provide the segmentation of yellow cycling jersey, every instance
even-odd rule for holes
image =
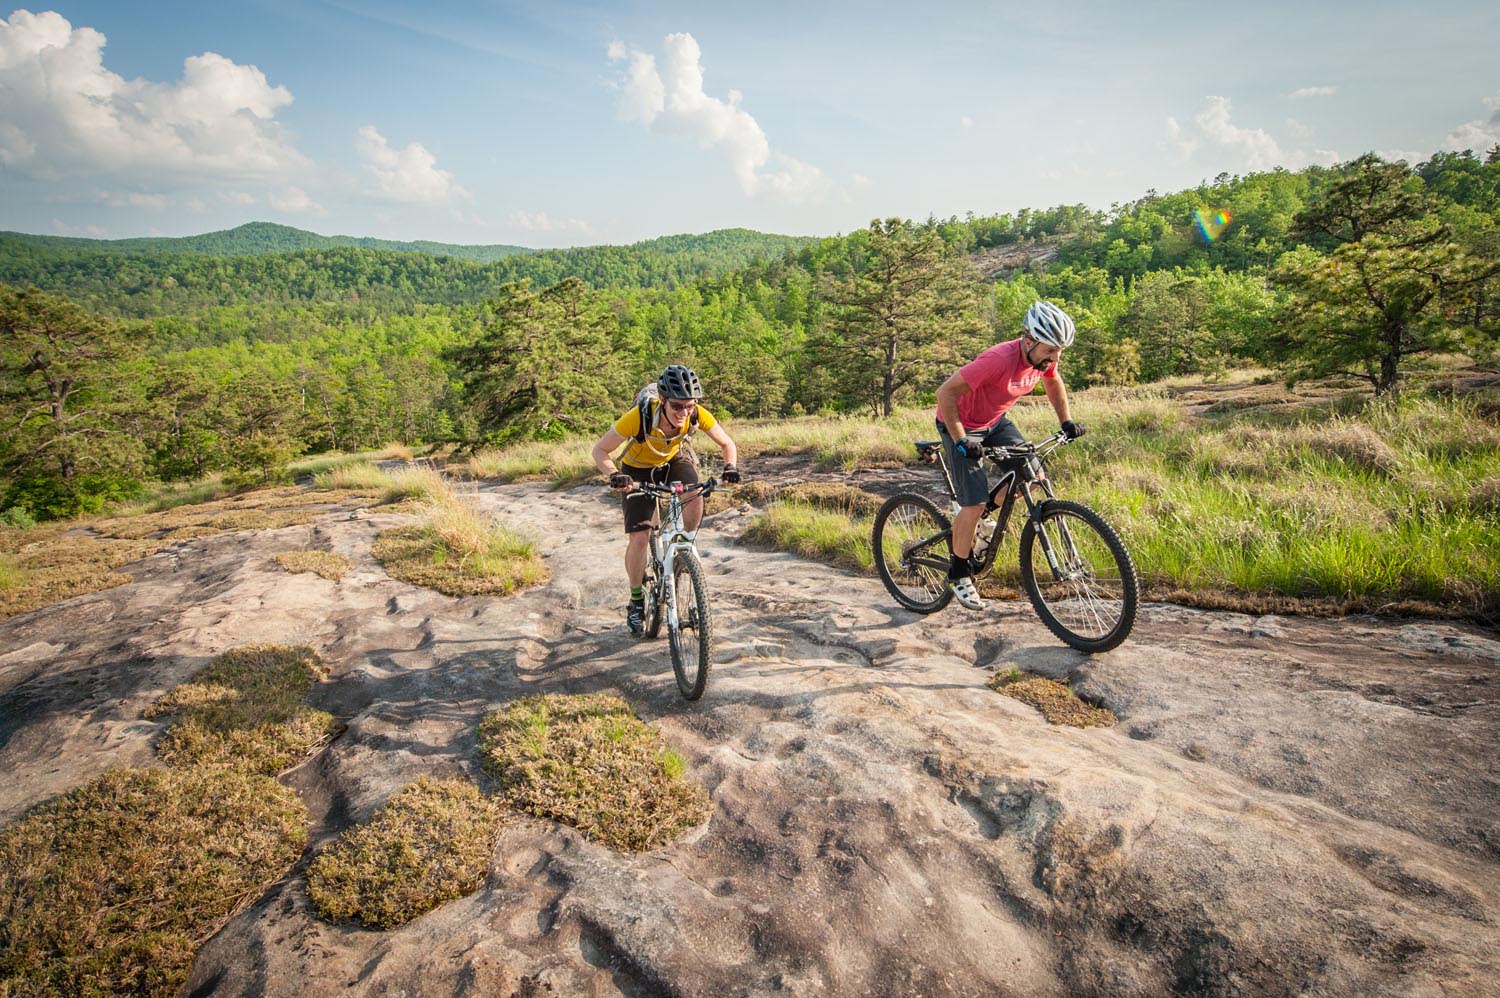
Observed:
[[[692,433],[692,413],[683,414],[678,432],[669,437],[661,425],[659,404],[653,408],[657,416],[643,443],[634,442],[640,427],[640,407],[633,407],[622,415],[614,425],[615,431],[631,442],[620,460],[624,464],[640,468],[652,468],[667,464],[678,452],[682,442]],[[697,409],[697,427],[706,431],[716,426],[716,419],[700,404]]]

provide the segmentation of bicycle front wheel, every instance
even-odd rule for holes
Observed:
[[[672,663],[679,691],[686,700],[697,700],[702,696],[708,683],[711,668],[713,629],[702,565],[695,553],[683,551],[676,556],[673,570],[677,624],[668,619],[668,633]]]
[[[644,627],[644,637],[651,639],[658,638],[663,614],[662,607],[662,592],[657,580],[657,568],[648,568],[643,583],[643,590],[645,602]]]
[[[904,607],[920,613],[933,613],[945,607],[953,597],[948,582],[951,530],[949,521],[931,500],[917,493],[901,493],[887,500],[876,514],[872,534],[872,552],[878,574],[892,596]]]
[[[1048,500],[1024,525],[1020,539],[1020,572],[1023,585],[1040,618],[1060,640],[1079,651],[1094,653],[1111,650],[1127,638],[1135,621],[1139,591],[1135,569],[1129,553],[1112,527],[1097,513],[1083,504],[1065,500]]]

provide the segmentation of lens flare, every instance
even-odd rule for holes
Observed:
[[[1197,208],[1194,213],[1198,228],[1206,242],[1212,242],[1220,236],[1230,223],[1232,217],[1230,211],[1226,208],[1217,209]]]

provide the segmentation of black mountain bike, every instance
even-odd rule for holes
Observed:
[[[709,681],[713,648],[713,621],[704,579],[704,570],[695,546],[695,533],[689,533],[683,526],[683,505],[696,494],[706,499],[718,486],[717,478],[697,483],[639,483],[626,499],[642,494],[658,501],[658,513],[649,538],[650,557],[644,582],[645,604],[644,634],[651,639],[658,636],[664,619],[667,627],[672,665],[680,693],[687,700],[701,699]]]
[[[1115,530],[1095,511],[1080,503],[1056,498],[1042,461],[1068,440],[1062,431],[1039,443],[985,448],[984,458],[999,465],[1000,478],[989,495],[969,560],[976,579],[991,570],[1018,494],[1023,498],[1028,513],[1020,534],[1020,579],[1029,599],[1046,626],[1067,645],[1088,653],[1106,652],[1126,640],[1134,625],[1140,591],[1132,558]],[[875,563],[883,583],[901,605],[922,614],[943,609],[953,597],[948,585],[951,521],[929,497],[910,491],[888,499],[875,516],[872,539]],[[942,463],[948,496],[957,504],[951,475],[939,441],[918,441],[916,447],[923,461]]]

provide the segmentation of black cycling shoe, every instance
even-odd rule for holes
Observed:
[[[644,628],[644,600],[638,601],[632,600],[627,606],[626,622],[631,634],[637,637],[642,636]]]

